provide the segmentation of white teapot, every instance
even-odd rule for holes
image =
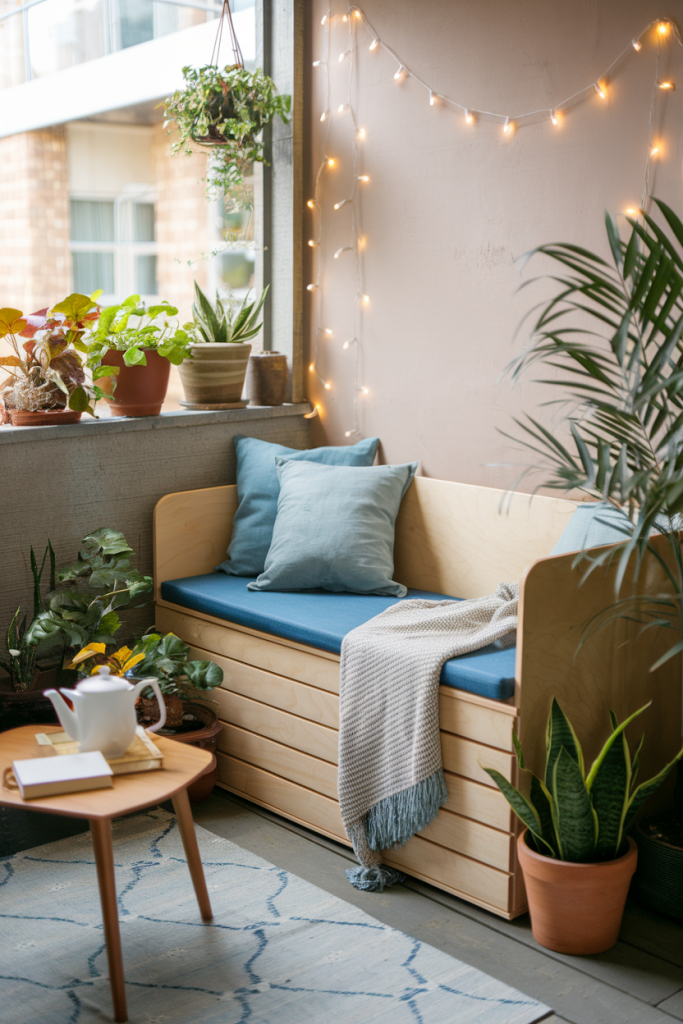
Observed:
[[[61,693],[72,701],[74,710],[70,710],[60,693],[53,689],[43,692],[53,704],[62,726],[69,736],[80,743],[80,752],[99,750],[105,757],[114,758],[122,756],[133,741],[137,724],[135,701],[143,688],[150,686],[156,695],[160,711],[160,720],[146,731],[153,732],[162,728],[166,720],[165,703],[156,678],[146,678],[133,685],[128,680],[111,674],[108,665],[98,667],[98,673],[80,681],[74,689],[61,689]]]

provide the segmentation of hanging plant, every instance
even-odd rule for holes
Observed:
[[[291,96],[278,94],[274,82],[260,68],[252,72],[237,64],[220,69],[212,64],[199,68],[183,67],[185,87],[175,92],[165,103],[166,127],[177,127],[180,137],[172,146],[172,152],[193,153],[192,143],[215,148],[216,152],[207,179],[208,188],[219,188],[233,197],[238,194],[245,175],[249,173],[254,162],[265,162],[261,131],[278,116],[287,124],[291,108]]]

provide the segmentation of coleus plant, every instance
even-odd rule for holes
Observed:
[[[624,854],[628,847],[628,832],[645,800],[660,786],[683,754],[683,750],[653,778],[637,784],[639,756],[643,741],[642,736],[632,757],[625,735],[625,729],[649,704],[634,713],[619,725],[614,713],[610,712],[612,732],[587,773],[581,746],[573,728],[557,701],[553,699],[546,732],[546,765],[543,779],[530,772],[529,798],[518,790],[497,770],[485,768],[529,832],[527,844],[539,854],[574,863],[592,863],[614,859]],[[513,734],[519,766],[524,772],[524,760],[519,742]]]
[[[146,365],[145,350],[154,350],[174,364],[179,365],[189,354],[189,346],[193,339],[186,329],[180,327],[176,319],[179,310],[165,301],[148,307],[141,300],[139,295],[131,295],[120,304],[107,307],[101,311],[97,325],[89,333],[85,350],[87,354],[87,363],[94,375],[105,369],[113,375],[118,374],[118,368],[102,366],[102,360],[109,350],[122,351],[125,366]],[[188,324],[188,329],[193,329],[193,324]]]
[[[95,415],[94,403],[105,394],[94,381],[112,372],[110,367],[99,368],[92,373],[93,384],[87,382],[83,361],[77,350],[87,351],[83,338],[100,316],[97,300],[99,292],[89,297],[76,292],[50,308],[46,308],[26,316],[18,310],[10,308],[0,309],[0,338],[6,338],[13,352],[0,358],[0,365],[9,375],[0,386],[0,398],[5,409],[36,411],[66,408]]]

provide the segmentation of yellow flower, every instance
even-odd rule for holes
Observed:
[[[70,669],[75,669],[80,663],[97,654],[104,654],[106,647],[106,645],[102,643],[91,643],[79,651],[74,657],[71,663],[65,668]]]

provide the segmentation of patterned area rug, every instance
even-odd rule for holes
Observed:
[[[198,827],[197,833],[215,917],[210,924],[201,923],[174,816],[159,809],[114,823],[114,851],[130,1024],[404,1024],[532,1024],[550,1013],[549,1009],[471,967],[388,926],[305,881]],[[94,860],[89,833],[30,850],[0,862],[0,1020],[5,1024],[99,1024],[113,1020]]]

